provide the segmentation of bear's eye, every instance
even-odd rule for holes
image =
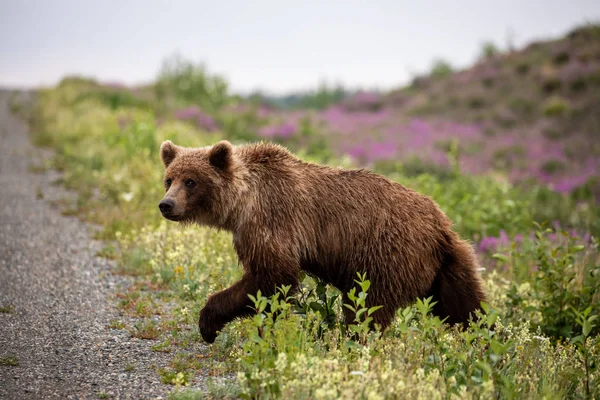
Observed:
[[[165,185],[168,189],[170,187],[172,183],[172,179],[168,178],[170,179],[165,180]]]
[[[185,186],[189,188],[190,188],[194,187],[196,183],[195,181],[191,179],[187,179],[185,182]]]

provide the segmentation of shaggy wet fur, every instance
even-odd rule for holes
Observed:
[[[384,329],[391,323],[397,309],[409,305],[420,297],[433,296],[437,303],[433,312],[451,323],[465,323],[485,298],[477,270],[478,263],[472,247],[452,230],[450,221],[432,199],[366,170],[349,170],[318,165],[301,161],[283,147],[268,143],[234,146],[224,140],[210,147],[192,149],[180,147],[167,140],[161,147],[161,156],[166,169],[167,193],[160,208],[166,218],[186,223],[198,223],[232,231],[235,248],[244,271],[243,278],[231,287],[212,295],[201,312],[199,322],[200,332],[206,341],[213,342],[218,332],[227,322],[253,313],[248,295],[260,291],[267,296],[274,293],[276,286],[289,285],[296,288],[301,270],[318,277],[346,293],[354,286],[357,272],[365,272],[371,283],[366,306],[384,306],[373,314],[374,322]],[[354,316],[346,312],[346,321],[351,322]]]

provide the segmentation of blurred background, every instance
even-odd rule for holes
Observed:
[[[69,162],[82,156],[77,145],[96,143],[91,131],[75,130],[64,121],[80,121],[82,117],[120,150],[147,148],[152,155],[161,139],[168,138],[190,145],[208,144],[224,137],[238,143],[265,139],[280,142],[305,158],[319,162],[368,167],[399,180],[427,176],[446,186],[460,176],[484,176],[505,187],[535,188],[538,197],[561,195],[577,203],[596,202],[600,193],[598,179],[600,158],[600,6],[597,1],[494,2],[490,1],[426,2],[382,1],[368,5],[364,2],[308,1],[298,5],[275,1],[170,2],[160,1],[26,1],[2,1],[0,16],[0,86],[18,89],[39,89],[38,142],[56,146]],[[554,208],[550,217],[573,226],[581,225],[580,217],[557,215]],[[123,153],[124,160],[131,161],[137,154]]]

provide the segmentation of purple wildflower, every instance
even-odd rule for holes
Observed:
[[[273,139],[274,138],[280,138],[285,139],[289,138],[295,134],[297,130],[296,126],[290,123],[285,123],[278,125],[272,125],[264,127],[259,131],[259,134],[264,137]]]
[[[199,108],[195,106],[191,106],[183,109],[176,110],[174,113],[175,118],[181,120],[195,123],[196,126],[210,132],[219,129],[216,123],[212,117],[205,113]]]

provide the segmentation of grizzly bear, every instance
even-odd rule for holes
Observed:
[[[260,291],[267,297],[275,292],[277,286],[287,285],[296,288],[302,270],[333,285],[345,294],[356,285],[357,272],[365,273],[371,284],[366,301],[368,307],[383,306],[373,314],[373,322],[383,330],[392,322],[397,308],[407,306],[418,298],[433,296],[436,303],[433,312],[451,324],[466,322],[484,299],[481,280],[477,272],[478,262],[472,247],[452,230],[451,222],[432,199],[368,170],[335,168],[302,161],[278,144],[264,143],[234,146],[226,140],[204,148],[183,148],[165,140],[159,149],[165,170],[164,182],[167,193],[159,205],[162,215],[169,220],[185,223],[196,223],[230,231],[233,235],[233,243],[244,272],[243,277],[231,287],[210,296],[199,317],[199,329],[205,341],[212,343],[225,324],[238,317],[249,316],[254,312],[248,295]],[[346,323],[352,322],[354,316],[346,309]]]

